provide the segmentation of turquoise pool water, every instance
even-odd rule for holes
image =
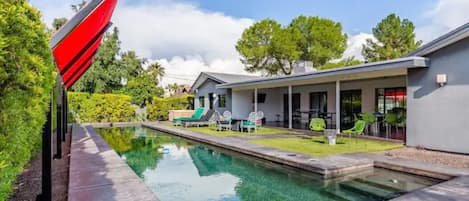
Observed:
[[[131,128],[114,128],[98,129],[99,133],[109,144],[162,201],[268,201],[294,201],[317,200],[331,201],[376,200],[386,200],[394,198],[413,190],[436,184],[439,180],[407,174],[376,168],[372,170],[358,174],[332,180],[324,180],[318,175],[291,168],[286,168],[279,165],[251,158],[243,155],[196,143],[174,136],[149,129],[137,127]]]

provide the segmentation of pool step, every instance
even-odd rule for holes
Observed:
[[[336,189],[323,189],[318,192],[325,197],[330,198],[334,200],[341,201],[358,201],[363,199],[358,198],[352,194]]]
[[[342,188],[341,189],[359,194],[372,199],[375,200],[388,200],[392,198],[396,197],[395,192],[389,190],[383,189],[377,186],[371,185],[368,184],[355,181],[348,181],[346,182],[341,183],[338,185]]]
[[[394,186],[393,185],[392,181],[386,180],[379,180],[371,178],[356,178],[358,179],[354,179],[354,181],[365,184],[378,187],[379,188],[394,192],[399,192],[404,191],[398,187]]]

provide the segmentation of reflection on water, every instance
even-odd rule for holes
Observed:
[[[396,197],[406,192],[437,183],[437,180],[380,169],[376,169],[357,175],[329,181],[323,180],[317,175],[294,169],[286,169],[276,165],[246,157],[241,155],[219,150],[185,140],[181,138],[144,128],[111,128],[98,130],[104,138],[120,155],[162,201],[227,201],[232,200],[255,201],[267,200],[271,201],[322,200],[385,200]]]

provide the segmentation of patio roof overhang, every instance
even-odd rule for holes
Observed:
[[[217,88],[230,88],[234,90],[243,90],[259,88],[265,88],[286,87],[292,85],[300,85],[313,84],[326,83],[338,81],[345,81],[376,78],[398,76],[407,74],[407,69],[412,68],[428,68],[430,64],[429,58],[419,57],[406,57],[402,58],[353,66],[328,70],[277,77],[265,78],[241,82],[236,82],[221,84],[217,85]]]

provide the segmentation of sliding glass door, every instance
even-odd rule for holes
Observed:
[[[327,92],[312,92],[314,93],[310,93],[310,118],[314,117],[318,117],[319,115],[327,112]]]
[[[346,91],[341,91],[340,104],[341,128],[342,130],[352,128],[354,125],[354,120],[361,112],[362,99],[361,98],[361,90],[350,90]]]

